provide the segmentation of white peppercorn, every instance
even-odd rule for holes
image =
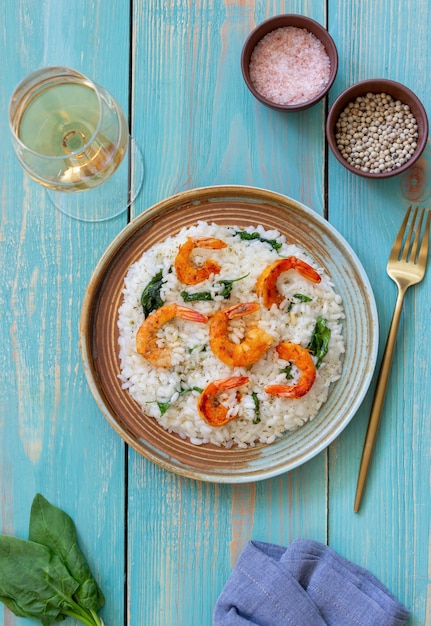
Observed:
[[[336,124],[336,143],[342,157],[352,166],[363,171],[374,173],[388,172],[400,167],[412,157],[417,146],[418,132],[417,122],[408,105],[404,104],[385,93],[367,93],[348,104],[340,114]]]

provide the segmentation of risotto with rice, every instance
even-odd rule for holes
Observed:
[[[342,331],[343,305],[329,277],[308,252],[295,244],[289,244],[277,230],[267,231],[261,226],[244,228],[198,222],[150,248],[130,268],[125,278],[124,295],[118,314],[120,374],[122,385],[142,408],[142,419],[156,419],[162,427],[197,445],[209,443],[228,448],[234,445],[241,447],[272,443],[275,439],[313,419],[327,398],[330,385],[340,377],[344,347]]]

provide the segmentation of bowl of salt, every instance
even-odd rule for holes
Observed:
[[[242,73],[246,84],[250,91],[260,102],[273,109],[284,111],[299,111],[311,107],[325,96],[334,82],[338,68],[338,54],[334,41],[326,29],[313,19],[297,14],[282,14],[270,18],[261,23],[249,34],[242,49],[241,62]]]

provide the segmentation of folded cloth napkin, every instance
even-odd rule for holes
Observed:
[[[343,558],[326,545],[310,540],[296,540],[287,548],[263,542],[251,541],[244,548],[233,571],[216,603],[213,616],[213,626],[403,626],[410,614],[391,593],[368,571]]]

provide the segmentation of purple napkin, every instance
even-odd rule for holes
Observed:
[[[215,606],[213,618],[213,626],[403,626],[410,614],[393,595],[368,571],[343,558],[326,545],[310,540],[296,540],[287,548],[267,543],[250,541],[245,547]]]

